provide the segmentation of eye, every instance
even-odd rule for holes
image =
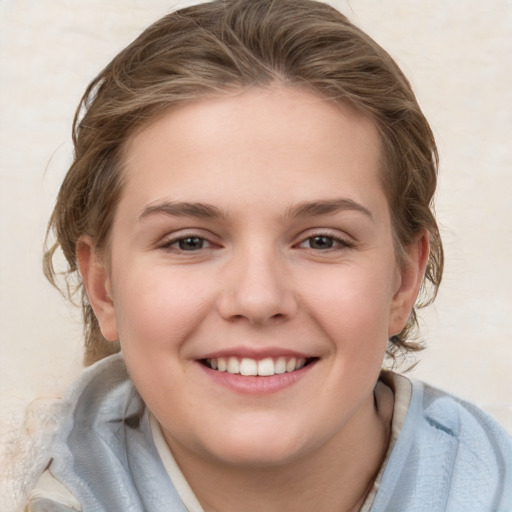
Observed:
[[[327,236],[321,235],[317,236],[311,237],[305,242],[309,244],[309,248],[316,249],[330,249],[334,246],[335,242],[334,238]]]
[[[207,241],[203,238],[192,236],[194,237],[188,237],[182,238],[175,242],[178,246],[180,250],[189,251],[193,251],[198,250],[203,248],[206,242]]]
[[[160,246],[163,249],[174,250],[179,251],[190,252],[199,251],[203,249],[210,248],[213,246],[209,241],[202,237],[196,236],[185,236],[183,237],[177,238],[167,241]]]
[[[342,239],[342,238],[324,234],[320,234],[313,236],[309,237],[299,244],[298,246],[302,248],[311,249],[321,251],[333,250],[352,247],[353,244],[346,240]]]

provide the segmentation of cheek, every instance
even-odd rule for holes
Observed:
[[[356,333],[360,333],[361,335],[382,332],[385,339],[389,323],[393,292],[392,280],[388,276],[390,271],[384,272],[377,268],[352,268],[335,273],[327,279],[312,279],[307,288],[312,291],[307,294],[308,310],[313,311],[319,319],[318,324],[333,332],[343,331],[351,334],[351,339],[357,339]]]
[[[333,394],[356,392],[358,387],[364,386],[376,379],[381,369],[387,346],[393,283],[388,267],[387,273],[378,265],[374,267],[353,267],[327,280],[317,281],[307,309],[315,315],[316,325],[321,327],[326,338],[331,340],[333,350],[337,356],[331,360],[336,369],[333,374],[336,378],[328,382]],[[341,385],[337,379],[343,379]]]
[[[188,337],[203,315],[211,294],[209,290],[196,286],[193,277],[181,271],[163,266],[152,266],[132,265],[129,272],[119,272],[118,278],[113,280],[116,313],[118,322],[120,342],[124,350],[129,349],[144,350],[144,357],[158,357],[158,352],[179,346]],[[145,349],[151,345],[151,352]]]

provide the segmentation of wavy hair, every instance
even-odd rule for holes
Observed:
[[[381,180],[390,208],[397,259],[403,263],[405,247],[426,229],[430,239],[430,253],[418,308],[434,300],[441,279],[443,266],[443,249],[433,210],[433,197],[437,183],[438,156],[433,134],[419,106],[409,83],[393,59],[374,41],[339,12],[326,4],[310,0],[216,0],[180,10],[164,17],[152,25],[110,62],[88,86],[77,109],[73,126],[74,158],[61,187],[48,227],[43,265],[45,274],[52,284],[59,285],[58,275],[64,278],[64,289],[70,299],[79,297],[83,313],[85,338],[85,363],[89,364],[119,349],[119,344],[104,340],[78,272],[76,249],[79,238],[85,234],[92,237],[98,250],[106,250],[115,211],[123,189],[122,151],[129,138],[153,118],[174,104],[251,87],[265,87],[276,83],[303,88],[331,101],[348,103],[373,120],[381,136],[383,165]],[[392,357],[422,348],[411,333],[418,324],[414,308],[406,327],[388,341],[388,354]],[[57,272],[53,262],[58,249],[63,252],[68,266],[63,272]]]

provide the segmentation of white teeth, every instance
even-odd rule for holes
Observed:
[[[225,372],[227,369],[227,364],[225,359],[223,358],[218,358],[217,361],[217,369],[222,372]],[[215,361],[215,359],[211,359],[210,362]],[[212,368],[214,367],[212,363]]]
[[[274,362],[272,358],[267,358],[260,360],[258,363],[258,375],[263,376],[271,376],[275,374],[275,367]]]
[[[240,364],[237,358],[231,356],[228,360],[227,368],[227,372],[233,374],[239,374],[240,372]]]
[[[221,357],[217,358],[212,358],[207,360],[208,365],[213,369],[222,372],[227,372],[233,374],[240,374],[244,376],[270,376],[277,375],[298,370],[304,367],[306,363],[306,359],[293,357],[288,359],[284,357],[279,357],[275,359],[270,357],[262,359],[258,361],[251,358],[243,358],[240,360],[236,357],[230,357],[228,358]]]
[[[295,370],[296,364],[296,358],[292,358],[287,362],[286,367],[286,372],[291,372]]]
[[[276,360],[275,367],[275,373],[278,374],[282,374],[286,372],[286,360],[284,357],[280,357]]]
[[[254,359],[244,358],[243,358],[240,364],[240,374],[242,375],[249,376],[253,376],[258,374],[258,364]]]

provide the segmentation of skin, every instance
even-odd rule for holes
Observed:
[[[108,261],[95,251],[93,239],[83,237],[78,246],[79,267],[105,338],[120,341],[127,367],[136,387],[161,426],[165,438],[181,468],[206,511],[355,510],[361,505],[385,454],[393,401],[389,391],[378,388],[378,401],[374,392],[389,337],[403,329],[419,290],[428,254],[428,239],[424,233],[407,249],[408,259],[403,267],[396,264],[388,204],[380,182],[380,139],[372,121],[345,105],[333,104],[303,90],[278,86],[267,89],[251,89],[217,98],[207,98],[174,107],[139,131],[125,147],[126,184],[112,228]],[[245,351],[260,357],[292,351],[314,358],[295,381],[273,392],[240,392],[218,382],[199,360],[217,353],[237,355]],[[183,203],[209,205],[207,209],[183,207]]]

